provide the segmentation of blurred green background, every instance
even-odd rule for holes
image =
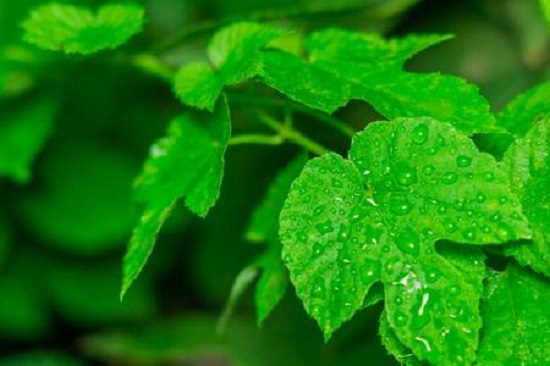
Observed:
[[[497,110],[517,93],[547,77],[550,40],[536,0],[298,0],[142,0],[149,19],[144,33],[122,48],[86,59],[42,51],[21,42],[20,23],[40,0],[0,0],[0,365],[335,365],[396,364],[382,347],[376,331],[381,307],[368,308],[339,332],[327,346],[291,290],[261,330],[256,327],[251,293],[242,300],[223,337],[215,336],[215,326],[235,275],[262,250],[244,240],[243,235],[253,206],[259,202],[271,178],[297,152],[296,148],[240,146],[228,149],[226,172],[220,200],[206,220],[195,219],[180,206],[162,232],[151,261],[122,304],[119,299],[121,257],[140,209],[132,202],[132,183],[153,141],[163,135],[168,120],[183,110],[166,83],[143,71],[144,63],[128,62],[129,57],[153,53],[171,67],[204,57],[206,40],[218,27],[234,20],[263,19],[304,31],[321,27],[342,26],[397,35],[412,32],[456,33],[456,38],[419,55],[407,67],[420,71],[439,71],[457,74],[478,85]],[[374,116],[370,109],[354,103],[336,113],[357,129]],[[41,137],[45,140],[29,175],[23,167],[30,157],[21,155],[22,147]],[[250,118],[237,107],[232,111],[235,132],[247,126]],[[345,151],[348,141],[331,141],[332,135],[321,130],[321,138]],[[61,1],[96,6],[104,1]],[[301,121],[307,130],[307,117]]]

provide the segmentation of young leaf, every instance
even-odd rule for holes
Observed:
[[[245,267],[237,276],[234,282],[228,299],[221,317],[220,317],[217,328],[219,333],[222,333],[225,329],[227,322],[231,316],[238,301],[246,290],[258,276],[258,268],[254,265],[250,265],[252,266]]]
[[[495,273],[489,278],[486,286],[485,297],[481,307],[484,326],[478,354],[478,365],[482,366],[497,365],[545,365],[550,359],[550,313],[548,305],[550,301],[550,284],[548,280],[514,264],[510,264],[504,273]]]
[[[153,248],[156,236],[171,209],[180,198],[184,198],[186,206],[197,215],[204,217],[215,203],[218,197],[224,169],[224,157],[230,134],[230,123],[229,110],[224,97],[218,101],[216,109],[213,113],[206,112],[190,111],[175,118],[170,124],[167,136],[152,146],[149,159],[145,163],[141,176],[136,181],[135,188],[137,197],[146,207],[140,222],[135,229],[124,259],[124,270],[122,290],[123,295],[144,266]]]
[[[550,81],[539,85],[519,95],[515,98],[497,115],[498,123],[515,136],[520,137],[525,135],[539,116],[543,113],[550,113]]]
[[[235,84],[256,76],[262,69],[260,50],[264,47],[271,41],[282,36],[286,32],[281,29],[250,22],[240,22],[227,27],[215,34],[209,44],[208,53],[210,60],[216,69],[219,71],[221,78],[226,85]]]
[[[127,42],[132,36],[141,31],[144,23],[144,11],[141,6],[132,4],[120,5],[103,5],[96,14],[84,7],[58,3],[53,3],[37,7],[22,24],[25,33],[24,40],[41,48],[50,50],[63,51],[68,54],[75,53],[86,55],[106,49],[113,49]]]
[[[176,75],[174,83],[174,91],[182,103],[200,109],[205,109],[209,111],[213,111],[217,100],[222,90],[223,86],[222,82],[217,74],[208,64],[201,62],[194,62],[186,65],[180,69]]]
[[[5,115],[0,126],[0,176],[8,176],[18,183],[22,184],[30,182],[31,177],[31,167],[36,156],[41,150],[47,139],[53,131],[54,123],[55,105],[49,100],[40,99],[27,104]]]
[[[536,271],[550,276],[550,146],[550,115],[545,115],[538,119],[525,136],[515,141],[506,153],[504,160],[510,175],[511,185],[520,197],[526,215],[533,231],[533,241],[516,243],[506,248],[506,253],[515,257],[519,263],[530,266]]]
[[[401,118],[390,123],[380,122],[371,124],[354,138],[348,161],[335,154],[327,154],[309,162],[293,185],[281,213],[280,230],[284,260],[290,271],[291,280],[308,313],[318,322],[326,338],[361,307],[364,299],[373,284],[381,281],[385,290],[385,307],[390,324],[397,332],[399,339],[421,359],[436,363],[467,363],[473,361],[481,322],[478,313],[479,289],[470,278],[470,274],[457,269],[450,261],[435,251],[434,242],[443,239],[472,244],[486,244],[530,237],[530,232],[517,198],[512,192],[505,174],[490,155],[479,152],[472,141],[451,126],[429,118]],[[443,326],[447,331],[446,342],[439,342],[439,335]]]
[[[258,324],[262,324],[284,295],[289,282],[287,271],[281,259],[281,246],[278,235],[279,225],[279,216],[292,182],[297,178],[307,160],[306,154],[301,154],[286,166],[277,176],[270,186],[266,195],[253,214],[246,237],[253,242],[266,242],[269,246],[264,254],[257,262],[262,271],[255,293],[255,300]]]

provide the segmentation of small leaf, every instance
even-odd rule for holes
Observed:
[[[478,312],[481,282],[472,280],[470,271],[455,267],[454,262],[435,251],[434,243],[442,239],[474,244],[487,244],[529,237],[530,232],[516,196],[511,191],[506,175],[491,156],[479,152],[472,141],[447,124],[428,118],[401,118],[389,123],[373,123],[354,137],[348,161],[335,154],[327,154],[309,162],[293,185],[281,213],[280,230],[284,258],[297,293],[304,303],[306,310],[318,323],[327,338],[360,308],[373,283],[383,282],[385,292],[385,307],[389,321],[403,344],[412,350],[419,359],[436,363],[467,363],[473,361],[481,322]],[[447,342],[439,342],[440,332],[445,327]]]
[[[213,111],[216,102],[222,90],[223,86],[221,81],[216,73],[208,64],[200,62],[194,62],[186,65],[179,70],[175,78],[174,85],[174,91],[182,103],[200,109],[205,109],[209,111]]]
[[[255,210],[251,220],[247,234],[247,238],[254,242],[265,242],[269,245],[265,252],[257,261],[258,266],[263,270],[255,292],[255,300],[258,324],[262,324],[284,296],[289,282],[287,271],[281,259],[281,246],[278,235],[279,225],[279,216],[285,200],[290,189],[290,185],[299,174],[307,160],[307,154],[301,154],[287,165],[275,178],[262,201]]]
[[[258,275],[258,268],[254,265],[250,265],[252,266],[245,267],[237,276],[234,282],[228,299],[221,317],[220,316],[219,322],[217,328],[219,333],[222,333],[224,331],[228,321],[231,316],[238,301],[242,296],[243,294],[257,277]]]
[[[504,127],[516,137],[522,137],[527,133],[537,119],[541,114],[550,112],[550,81],[536,86],[521,94],[515,98],[497,115],[498,123]]]
[[[42,48],[50,50],[63,51],[68,54],[75,53],[86,55],[106,49],[113,49],[125,43],[135,34],[141,32],[144,22],[144,9],[138,5],[103,5],[96,14],[84,7],[58,3],[52,3],[47,5],[43,5],[34,9],[22,25],[25,32],[24,37],[25,41]]]
[[[510,175],[511,185],[517,193],[521,200],[524,212],[528,219],[533,232],[533,241],[515,243],[505,249],[506,254],[514,256],[521,264],[530,266],[537,272],[550,276],[550,150],[550,115],[542,115],[532,126],[525,136],[515,141],[506,153],[504,160]]]
[[[262,66],[260,54],[260,50],[266,46],[269,42],[287,33],[281,29],[250,22],[241,22],[229,26],[216,33],[209,44],[208,53],[210,60],[214,66],[219,72],[221,78],[226,85],[235,84],[246,80],[255,76],[260,73]]]
[[[278,241],[279,215],[289,191],[291,184],[303,168],[307,160],[307,154],[302,154],[293,160],[274,178],[261,202],[254,211],[250,221],[246,235],[247,240],[258,243],[261,242],[268,242]]]
[[[488,279],[484,300],[481,307],[484,326],[478,353],[478,365],[482,366],[499,365],[545,365],[550,359],[550,314],[548,305],[550,301],[550,284],[547,279],[541,277],[515,264],[510,264],[504,273],[495,273]]]
[[[223,175],[225,161],[224,157],[230,134],[230,122],[229,111],[226,100],[223,98],[218,101],[217,106],[213,113],[208,112],[190,111],[175,118],[170,124],[167,136],[152,146],[149,158],[145,163],[142,173],[136,181],[135,186],[137,199],[144,203],[146,207],[140,221],[132,236],[124,261],[122,296],[141,271],[153,249],[155,238],[167,217],[171,209],[180,198],[184,198],[186,206],[197,215],[205,217],[218,198]]]
[[[36,156],[42,149],[46,141],[53,131],[54,124],[55,106],[50,100],[44,99],[39,99],[8,112],[3,118],[0,128],[0,176],[8,176],[18,183],[22,184],[27,183],[31,180],[31,170],[33,162]]]

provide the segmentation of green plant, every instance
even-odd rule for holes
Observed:
[[[165,136],[155,142],[134,186],[135,198],[144,206],[124,259],[121,297],[125,295],[146,264],[165,221],[181,201],[193,213],[204,218],[217,201],[222,184],[226,150],[248,143],[275,147],[289,142],[299,148],[295,158],[276,176],[252,216],[245,238],[263,246],[263,253],[238,275],[219,326],[224,328],[240,295],[259,276],[254,298],[258,324],[262,324],[282,298],[291,282],[308,315],[317,322],[326,341],[359,311],[384,301],[378,329],[386,349],[404,364],[462,365],[539,364],[550,362],[550,314],[545,308],[550,296],[550,212],[550,84],[541,84],[520,95],[496,114],[476,86],[456,76],[439,73],[417,73],[406,70],[405,62],[424,50],[453,38],[449,35],[417,34],[387,39],[377,34],[334,28],[304,32],[253,22],[238,22],[216,31],[207,48],[208,61],[190,61],[176,70],[152,54],[123,56],[121,60],[169,83],[176,97],[185,105],[185,111],[171,120]],[[37,8],[23,24],[25,40],[42,48],[86,55],[120,46],[143,27],[144,13],[137,5],[105,5],[96,13],[73,5],[52,4]],[[31,160],[51,131],[51,125],[34,126],[35,133],[21,144],[20,123],[10,129],[10,121],[0,128],[1,148],[18,157],[5,166],[0,163],[0,172],[20,182],[29,181]],[[351,101],[365,102],[378,113],[380,121],[366,121],[359,132],[333,114]],[[320,142],[313,126],[300,129],[299,116],[304,116],[348,140],[347,158],[340,154],[343,147],[332,141]],[[231,124],[234,108],[255,122],[237,129]],[[13,121],[34,122],[23,110]],[[48,114],[52,107],[47,101],[34,111]],[[504,269],[492,264],[496,261],[506,264]]]

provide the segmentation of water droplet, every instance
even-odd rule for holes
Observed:
[[[482,203],[485,202],[486,198],[486,196],[482,193],[478,193],[476,196],[476,200],[478,203]]]
[[[349,265],[351,264],[351,260],[348,258],[344,258],[343,257],[342,262],[344,265]]]
[[[441,273],[439,270],[435,269],[432,269],[428,271],[426,277],[426,281],[429,283],[435,283],[441,277]]]
[[[485,172],[483,176],[484,178],[487,182],[491,182],[493,181],[495,177],[494,173],[490,172]]]
[[[394,321],[395,325],[399,327],[403,327],[407,325],[407,323],[408,319],[406,314],[399,310],[397,310],[394,315]]]
[[[318,230],[320,234],[326,234],[330,233],[334,231],[334,229],[330,220],[328,220],[319,224],[315,225],[316,229]]]
[[[327,206],[326,205],[323,205],[315,207],[314,211],[313,209],[313,214],[316,216],[318,216],[323,213],[323,212]]]
[[[409,202],[406,198],[407,197],[392,197],[392,198],[389,203],[389,207],[392,214],[399,216],[403,216],[408,214],[408,213],[412,211],[413,207],[413,204]]]
[[[315,243],[312,248],[314,258],[319,256],[323,253],[324,249],[324,247],[323,245],[319,243]]]
[[[404,163],[399,163],[394,166],[393,171],[394,169],[395,176],[397,183],[403,186],[409,186],[417,182],[417,176],[416,169],[408,164]]]
[[[460,293],[460,289],[459,286],[453,285],[449,287],[449,292],[451,296],[455,296],[459,294]]]
[[[429,133],[429,129],[427,125],[422,123],[413,128],[412,133],[412,141],[416,144],[420,145],[425,143],[428,139]]]
[[[398,247],[404,252],[413,255],[417,255],[419,252],[419,237],[411,228],[407,228],[396,237],[396,243]]]
[[[434,166],[432,165],[427,165],[423,167],[423,170],[424,174],[429,175],[433,174],[435,171],[436,170]]]
[[[458,167],[464,168],[470,166],[472,162],[472,158],[468,156],[464,155],[459,155],[456,159],[456,163]]]
[[[444,174],[443,175],[441,179],[442,183],[447,184],[453,184],[457,181],[458,177],[456,173],[452,172],[448,172]]]
[[[499,240],[503,242],[509,241],[513,239],[514,237],[514,231],[507,224],[500,222],[502,223],[497,224],[497,228],[496,235]]]
[[[508,197],[504,196],[501,196],[499,200],[500,203],[503,204],[507,203],[508,201]]]
[[[473,228],[468,228],[464,230],[463,235],[465,239],[470,241],[475,239],[476,235],[475,229]]]
[[[365,283],[367,284],[371,284],[374,279],[375,278],[379,276],[380,270],[380,264],[377,262],[367,260],[363,263],[362,268],[362,277]]]

